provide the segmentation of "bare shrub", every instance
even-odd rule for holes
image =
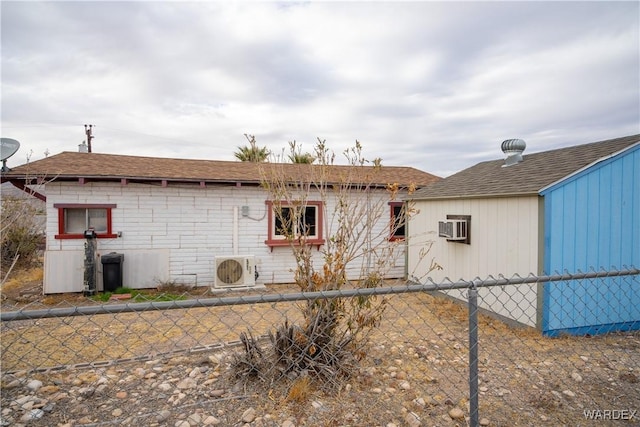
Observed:
[[[3,284],[13,268],[24,269],[32,267],[39,259],[39,251],[43,244],[44,237],[36,217],[38,211],[28,199],[13,197],[3,197],[1,207],[1,225],[0,235],[1,243],[1,260],[0,269],[3,273],[2,282]]]
[[[363,157],[361,144],[357,141],[354,146],[343,152],[347,165],[336,167],[334,153],[329,150],[323,140],[318,139],[314,152],[315,164],[297,164],[294,169],[277,160],[262,164],[262,185],[268,193],[275,220],[276,232],[287,242],[295,260],[293,271],[296,284],[302,292],[336,291],[345,288],[375,288],[382,285],[403,252],[405,242],[388,238],[399,228],[403,227],[407,218],[414,210],[406,202],[399,215],[391,217],[389,201],[397,201],[414,190],[416,185],[393,182],[381,184],[379,174],[383,167],[379,158],[369,162]],[[299,306],[305,320],[300,324],[291,324],[287,321],[270,334],[273,359],[269,370],[291,378],[310,375],[332,389],[339,388],[340,379],[350,377],[358,366],[358,361],[364,357],[369,335],[379,324],[386,306],[385,298],[370,295],[353,298],[338,298],[309,300]],[[323,240],[319,243],[317,225],[307,219],[309,205],[323,210]],[[254,375],[253,371],[247,370],[245,362],[254,360],[255,346],[249,346],[237,367],[239,371]],[[291,156],[297,153],[296,143],[290,143]],[[292,158],[283,154],[282,159]]]

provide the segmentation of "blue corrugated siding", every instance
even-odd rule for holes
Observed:
[[[640,268],[640,145],[598,164],[542,192],[545,209],[544,252],[544,269],[547,273],[618,269],[634,266]],[[593,334],[616,330],[640,329],[640,287],[628,278],[610,278],[598,280],[580,282],[576,281],[565,284],[548,284],[544,285],[542,331],[549,335],[556,335],[562,332],[581,334]]]

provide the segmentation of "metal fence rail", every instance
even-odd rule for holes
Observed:
[[[204,425],[216,419],[220,425],[243,425],[245,412],[260,406],[263,412],[247,422],[251,425],[460,425],[515,425],[540,425],[614,423],[622,419],[640,423],[640,315],[640,269],[631,269],[506,278],[502,277],[438,283],[409,283],[386,287],[305,293],[272,285],[264,294],[231,294],[221,297],[132,303],[96,303],[88,298],[85,305],[46,306],[40,302],[16,309],[4,306],[1,314],[2,354],[2,424],[56,425],[71,421],[71,425]],[[388,300],[380,325],[373,330],[357,375],[344,381],[336,394],[298,391],[301,377],[285,377],[281,385],[254,383],[252,393],[231,374],[233,360],[246,349],[239,337],[249,331],[263,351],[268,352],[269,336],[279,325],[305,322],[300,307],[307,302],[338,299],[346,301],[367,296]],[[142,395],[149,403],[139,404]]]

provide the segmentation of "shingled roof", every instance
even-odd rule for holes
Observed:
[[[412,196],[413,200],[437,199],[531,195],[536,194],[545,187],[580,170],[598,160],[625,149],[639,142],[640,134],[624,137],[531,154],[523,155],[523,161],[515,165],[504,167],[504,159],[483,162],[455,174],[417,191]]]
[[[290,179],[303,182],[310,177],[310,168],[320,168],[316,165],[227,161],[196,160],[119,155],[96,153],[65,152],[13,168],[8,172],[2,174],[2,181],[13,181],[33,178],[63,180],[104,181],[116,181],[127,180],[133,182],[155,181],[180,182],[259,184],[266,170],[277,167],[277,173]],[[382,166],[377,173],[369,175],[374,185],[385,186],[392,183],[403,185],[415,184],[419,188],[441,179],[437,176],[409,167]],[[328,168],[328,181],[333,182],[341,182],[341,178],[354,171],[352,166],[335,165]],[[373,167],[365,167],[365,171],[373,171]]]

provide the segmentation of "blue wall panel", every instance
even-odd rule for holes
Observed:
[[[566,272],[570,273],[640,267],[640,145],[595,165],[557,184],[541,193],[545,202],[544,261],[545,273]],[[573,281],[562,284],[545,284],[544,289],[542,330],[549,335],[555,335],[561,332],[591,334],[615,330],[640,329],[640,285],[629,278],[606,278],[589,281]]]

